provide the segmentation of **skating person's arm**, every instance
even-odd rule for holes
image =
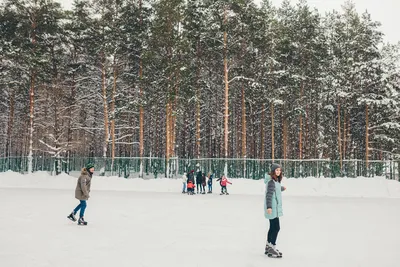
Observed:
[[[281,186],[281,190],[282,192],[286,190],[286,187],[285,186]]]
[[[275,184],[273,180],[270,180],[267,185],[267,189],[266,198],[267,209],[272,209],[272,202],[273,194],[275,191]]]
[[[81,177],[80,178],[80,186],[84,196],[88,198],[89,198],[89,194],[87,186],[87,177],[83,176]]]

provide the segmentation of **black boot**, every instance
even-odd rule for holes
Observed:
[[[78,221],[78,225],[87,225],[88,224],[84,219],[83,217],[80,217]]]
[[[67,218],[73,221],[74,222],[76,222],[76,218],[74,214],[73,215],[73,211]]]

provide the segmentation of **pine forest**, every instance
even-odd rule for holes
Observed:
[[[267,0],[258,5],[251,0],[75,0],[71,10],[65,10],[58,2],[51,0],[4,0],[0,8],[0,158],[26,158],[28,171],[32,171],[34,158],[109,158],[113,169],[114,159],[125,158],[201,159],[226,158],[231,159],[334,160],[341,163],[347,160],[375,161],[400,158],[400,44],[385,43],[379,24],[368,12],[358,13],[352,2],[344,2],[342,9],[323,14],[309,6],[305,0],[293,5],[287,0],[277,7]]]

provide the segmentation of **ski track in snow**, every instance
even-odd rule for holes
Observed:
[[[0,201],[2,205],[0,216],[0,266],[11,267],[39,267],[102,266],[185,267],[257,267],[266,266],[289,267],[371,267],[398,267],[400,260],[398,250],[400,246],[400,198],[348,198],[317,196],[283,196],[284,215],[281,219],[281,231],[278,237],[278,247],[283,253],[283,259],[271,259],[263,254],[268,224],[263,215],[263,195],[232,194],[226,197],[218,194],[187,196],[179,193],[179,186],[176,193],[160,192],[98,191],[92,190],[85,217],[89,226],[78,226],[65,217],[79,203],[74,198],[74,189],[14,188],[0,188]]]

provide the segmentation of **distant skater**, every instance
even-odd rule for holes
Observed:
[[[199,170],[196,175],[196,190],[197,194],[202,193],[202,189],[203,177],[202,172]]]
[[[185,172],[182,177],[182,185],[183,183],[182,193],[186,193],[186,191],[188,179],[186,172]]]
[[[202,194],[205,194],[206,181],[206,177],[205,173],[202,173]]]
[[[207,184],[208,186],[208,192],[206,193],[212,193],[212,185],[213,175],[214,175],[213,173],[209,173],[208,176]]]
[[[75,191],[75,198],[79,200],[80,202],[79,204],[72,212],[67,218],[75,222],[76,220],[75,214],[76,215],[78,211],[80,211],[78,223],[78,225],[87,225],[87,223],[84,219],[84,215],[87,205],[87,200],[89,199],[90,195],[91,180],[94,172],[94,166],[92,163],[88,163],[85,168],[83,168],[80,176],[77,181],[77,185]]]
[[[232,184],[226,177],[224,174],[221,178],[217,179],[217,181],[220,181],[221,191],[220,195],[229,195],[228,191],[227,190],[227,184]]]

